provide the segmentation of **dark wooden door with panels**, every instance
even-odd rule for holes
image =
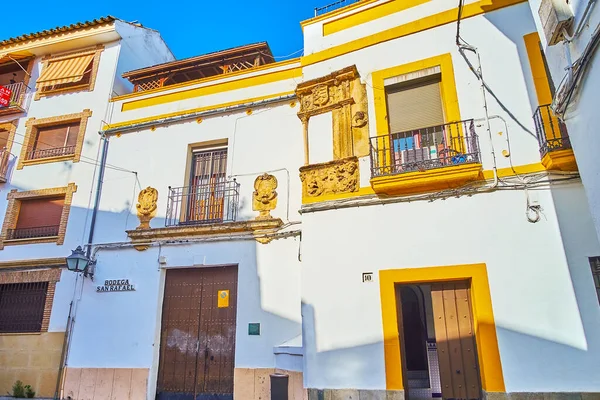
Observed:
[[[233,384],[235,352],[237,290],[237,266],[173,269],[166,272],[162,317],[159,364],[156,400],[233,400]]]
[[[473,320],[470,281],[452,281],[439,283],[425,284],[396,285],[396,296],[398,315],[398,330],[400,337],[405,395],[408,400],[421,400],[439,398],[450,400],[470,400],[481,399],[482,393]]]

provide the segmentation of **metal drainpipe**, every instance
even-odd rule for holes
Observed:
[[[100,167],[98,177],[96,193],[93,211],[91,221],[87,247],[86,252],[87,257],[90,258],[96,220],[101,194],[106,161],[108,148],[108,139],[104,134],[100,132],[101,136],[101,140],[104,140],[100,161]],[[70,305],[69,311],[61,355],[61,360],[54,398],[55,400],[60,398],[61,394],[65,368],[67,363],[68,355],[68,351],[70,343],[74,315],[72,315],[74,299]]]
[[[101,195],[105,170],[107,154],[109,142],[108,138],[101,132],[99,132],[101,136],[101,140],[104,140],[100,162],[100,167],[98,177],[94,206],[91,219],[90,230],[88,239],[88,243],[86,251],[86,256],[90,259],[96,221]]]

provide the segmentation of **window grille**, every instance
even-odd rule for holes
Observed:
[[[0,284],[0,333],[17,333],[40,332],[42,328],[42,323],[48,287],[48,282],[33,282],[26,283]]]

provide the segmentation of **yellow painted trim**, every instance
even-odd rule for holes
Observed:
[[[168,113],[132,120],[106,125],[104,126],[103,130],[115,129],[137,124],[148,122],[156,121],[168,118],[191,114],[208,111],[245,104],[253,103],[261,101],[290,95],[296,93],[293,91],[278,93],[258,97],[242,99],[235,101],[203,107]]]
[[[323,202],[340,200],[355,197],[378,195],[371,186],[366,187],[362,187],[356,192],[337,194],[330,194],[317,197],[302,197],[302,203],[303,205]],[[534,163],[513,167],[515,168],[504,168],[498,169],[497,173],[500,178],[515,176],[516,174],[523,175],[544,172],[547,170],[541,163]],[[479,177],[483,176],[483,179],[488,180],[493,178],[493,170],[483,170]]]
[[[549,152],[542,157],[542,165],[548,170],[558,170],[568,172],[577,172],[578,168],[573,150],[571,149],[564,150],[557,150]]]
[[[387,119],[387,111],[386,96],[384,82],[385,79],[409,73],[428,68],[439,66],[441,71],[441,88],[445,119],[449,122],[461,120],[458,102],[458,98],[451,53],[445,54],[414,62],[373,72],[372,79],[377,135],[385,135],[389,134],[389,127]]]
[[[381,0],[364,0],[357,3],[331,11],[327,13],[300,22],[302,29],[308,25],[334,17],[356,9],[376,2]]]
[[[221,74],[180,83],[140,92],[135,92],[114,97],[109,101],[119,101],[139,97],[171,90],[181,88],[187,87],[208,82],[216,81],[233,77],[238,77],[261,71],[265,71],[289,65],[300,63],[300,58],[292,59],[264,65],[244,70],[234,72],[226,74]]]
[[[544,172],[547,170],[541,163],[534,163],[532,164],[527,164],[519,166],[515,166],[513,172],[513,168],[504,168],[498,169],[497,173],[499,178],[514,176],[517,174],[528,174]],[[493,178],[493,170],[484,170],[483,175],[484,179],[488,180]]]
[[[549,78],[547,75],[542,56],[540,45],[540,39],[537,31],[523,36],[529,61],[538,102],[538,106],[545,105],[552,103],[552,96],[549,83]]]
[[[402,390],[403,386],[399,337],[397,318],[395,284],[407,284],[440,282],[458,280],[467,280],[471,281],[471,287],[474,327],[482,386],[486,392],[506,392],[503,376],[502,366],[500,357],[487,272],[485,264],[473,264],[467,265],[379,270],[381,304],[383,327],[384,352],[386,373],[386,384],[388,390]]]
[[[371,179],[371,186],[376,194],[389,196],[431,192],[436,191],[459,187],[476,180],[480,178],[482,168],[481,164],[463,164],[428,170],[421,172],[410,172],[392,175],[376,177]]]
[[[458,12],[457,8],[454,8],[426,17],[371,35],[329,48],[325,50],[305,56],[301,58],[302,64],[304,66],[310,65],[355,51],[391,40],[440,26],[451,23],[456,22]],[[477,2],[463,6],[462,20],[506,7],[518,4],[527,0],[482,0]]]
[[[214,81],[231,77],[243,76],[252,73],[276,68],[289,65],[300,63],[300,58],[295,58],[287,60],[260,66],[245,70],[208,77],[163,87],[141,92],[135,92],[123,95],[113,97],[110,101],[118,101],[144,96],[151,94],[158,93],[175,89]]]
[[[210,85],[178,92],[161,95],[123,103],[121,108],[123,112],[173,102],[229,91],[251,87],[270,83],[282,80],[298,78],[302,76],[302,68],[298,67],[290,69],[279,71],[267,74],[243,78],[236,80]]]
[[[352,27],[372,21],[386,16],[395,13],[411,8],[430,1],[431,0],[392,0],[392,1],[376,5],[376,6],[326,22],[323,25],[323,36],[330,35]]]

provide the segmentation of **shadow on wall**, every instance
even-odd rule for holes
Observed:
[[[495,324],[506,392],[600,392],[600,373],[597,368],[598,353],[600,355],[600,314],[597,303],[592,308],[589,299],[596,298],[589,274],[582,274],[570,268],[575,290],[578,308],[583,323],[586,348],[580,348],[519,331]],[[341,347],[333,350],[319,351],[319,347],[332,345],[332,338],[319,340],[318,328],[319,324],[314,305],[302,303],[304,359],[304,383],[307,388],[324,389],[344,389],[353,388],[381,390],[386,388],[386,370],[384,352],[384,345],[382,341],[368,342],[350,347]],[[479,323],[479,331],[494,327]],[[355,329],[360,329],[361,322],[358,315],[355,322]],[[460,346],[460,344],[449,341],[448,346]],[[335,340],[345,341],[338,335]],[[521,304],[513,304],[517,309]],[[372,311],[380,313],[380,309]],[[573,328],[578,331],[579,326]]]
[[[531,107],[529,116],[525,115],[505,100],[510,100],[509,85],[503,85],[499,82],[493,83],[490,75],[486,75],[486,65],[497,64],[502,65],[506,55],[495,52],[483,54],[488,47],[479,45],[478,39],[486,41],[486,37],[478,37],[473,30],[468,30],[466,26],[462,24],[460,34],[465,41],[478,48],[481,54],[481,62],[489,101],[498,105],[508,116],[511,120],[530,136],[536,140],[536,135],[532,116],[538,104],[530,66],[524,40],[515,24],[530,22],[523,22],[522,7],[514,7],[504,8],[499,12],[487,12],[490,8],[494,11],[494,5],[483,5],[482,10],[487,11],[482,16],[499,30],[514,45],[519,57],[522,75],[514,78],[524,77],[527,93]],[[466,51],[465,54],[472,67],[477,70],[476,56],[472,52]],[[460,58],[454,62],[469,64],[465,59]],[[537,30],[531,18],[531,32]],[[507,13],[514,13],[513,17],[507,17]],[[530,13],[528,6],[525,4],[528,13]]]

